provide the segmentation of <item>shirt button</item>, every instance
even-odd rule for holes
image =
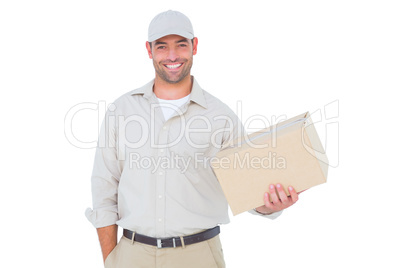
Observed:
[[[158,198],[161,199],[162,197],[162,195],[158,195]]]
[[[163,153],[164,151],[164,149],[160,149],[160,152]]]
[[[157,220],[160,222],[162,222],[162,219],[160,218]]]
[[[159,172],[159,175],[163,175],[163,172]]]
[[[163,130],[166,130],[168,128],[165,126],[163,126]]]

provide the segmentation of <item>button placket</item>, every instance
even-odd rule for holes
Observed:
[[[166,186],[166,171],[159,165],[157,169],[156,190],[156,232],[157,236],[161,237],[165,236],[165,224],[166,202],[165,198],[166,194],[165,192]],[[168,124],[166,121],[165,124],[162,126],[158,136],[158,141],[157,156],[159,159],[155,162],[160,163],[166,160],[167,155],[166,154],[168,150],[162,147],[168,142]]]

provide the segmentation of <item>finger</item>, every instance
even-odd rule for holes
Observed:
[[[294,203],[298,201],[298,194],[292,186],[289,186],[289,191],[292,202]]]
[[[269,188],[269,192],[271,199],[274,204],[278,204],[280,201],[276,192],[275,186],[271,184]]]
[[[288,197],[281,184],[277,184],[277,186],[276,186],[279,196],[279,197],[283,204],[284,203],[288,203]]]
[[[267,191],[264,195],[264,203],[265,207],[270,208],[268,209],[273,209],[274,207],[273,203],[270,201],[268,192]]]

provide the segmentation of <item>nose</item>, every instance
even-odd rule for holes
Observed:
[[[177,60],[179,57],[177,52],[176,49],[172,48],[170,50],[169,48],[168,55],[167,59],[173,62]]]

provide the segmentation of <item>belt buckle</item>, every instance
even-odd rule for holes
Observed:
[[[157,248],[163,248],[162,241],[162,239],[157,239]],[[176,245],[175,238],[172,238],[173,244],[173,246],[171,247],[176,248]]]

